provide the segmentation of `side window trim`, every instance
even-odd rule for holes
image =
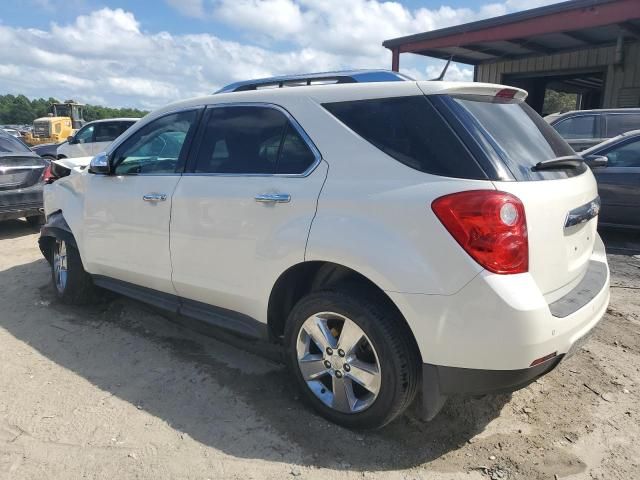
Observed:
[[[189,155],[186,167],[183,176],[210,176],[233,177],[307,177],[315,170],[322,160],[322,155],[312,140],[293,116],[283,107],[276,104],[264,102],[236,102],[232,103],[224,103],[210,104],[206,106],[206,111],[200,120],[196,135],[191,145],[193,149]],[[196,163],[202,144],[204,132],[212,111],[218,108],[226,108],[228,107],[247,107],[270,108],[278,111],[283,114],[301,137],[314,156],[314,162],[303,172],[299,174],[257,173],[211,173],[195,172],[196,167]],[[282,148],[282,139],[279,150]]]
[[[191,149],[196,132],[199,132],[202,115],[205,107],[201,105],[200,106],[190,107],[178,109],[166,112],[141,125],[141,121],[135,123],[136,128],[131,131],[126,137],[121,139],[117,145],[113,145],[108,153],[110,159],[115,158],[119,149],[125,145],[127,141],[139,131],[151,123],[171,115],[192,111],[196,111],[196,117],[194,121],[194,128],[190,129],[186,137],[175,168],[174,172],[170,173],[146,173],[141,175],[146,176],[169,176],[182,175],[189,157]],[[116,168],[118,164],[112,164],[112,169]],[[136,176],[133,173],[126,176]],[[127,131],[134,126],[133,124]]]

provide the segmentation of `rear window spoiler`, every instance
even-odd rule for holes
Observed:
[[[526,91],[515,87],[494,84],[470,82],[423,81],[416,82],[425,95],[437,94],[452,95],[486,96],[500,98],[507,98],[519,101],[524,101],[528,95]]]

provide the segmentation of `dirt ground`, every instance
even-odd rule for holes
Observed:
[[[381,431],[372,433],[354,433],[328,423],[307,409],[291,385],[286,370],[264,353],[260,356],[247,352],[253,346],[236,343],[236,347],[186,327],[176,318],[169,319],[142,304],[120,297],[90,308],[72,308],[56,303],[50,286],[48,266],[37,249],[37,235],[23,221],[0,222],[0,479],[132,479],[275,479],[294,477],[325,480],[366,478],[405,479],[553,479],[557,478],[640,479],[640,236],[607,235],[612,273],[612,305],[595,333],[581,351],[549,375],[515,394],[451,401],[434,421],[426,424],[411,412]]]

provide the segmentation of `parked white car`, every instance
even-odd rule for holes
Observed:
[[[266,339],[283,345],[291,376],[311,405],[327,419],[351,428],[380,428],[405,411],[421,389],[425,418],[433,418],[449,395],[514,391],[552,370],[583,341],[605,313],[609,299],[609,275],[604,246],[597,232],[598,195],[593,175],[562,138],[524,102],[526,92],[504,86],[474,83],[396,81],[392,82],[306,86],[225,93],[174,103],[145,117],[110,146],[105,154],[71,163],[72,173],[45,187],[46,223],[39,244],[51,265],[56,294],[65,303],[91,302],[94,285],[109,289],[247,336]]]
[[[73,135],[68,137],[68,141],[58,146],[57,151],[58,158],[70,158],[92,156],[104,151],[108,145],[121,135],[125,131],[140,119],[135,118],[115,118],[92,121],[86,124]]]

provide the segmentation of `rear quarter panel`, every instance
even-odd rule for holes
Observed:
[[[490,181],[463,180],[429,175],[405,166],[364,140],[336,119],[313,99],[307,99],[306,105],[293,105],[289,107],[316,144],[329,166],[327,179],[320,195],[317,212],[310,231],[305,260],[329,261],[349,267],[364,275],[384,290],[390,291],[447,295],[456,292],[483,269],[466,254],[441,224],[431,209],[431,202],[437,197],[454,192],[473,189],[495,189]]]

